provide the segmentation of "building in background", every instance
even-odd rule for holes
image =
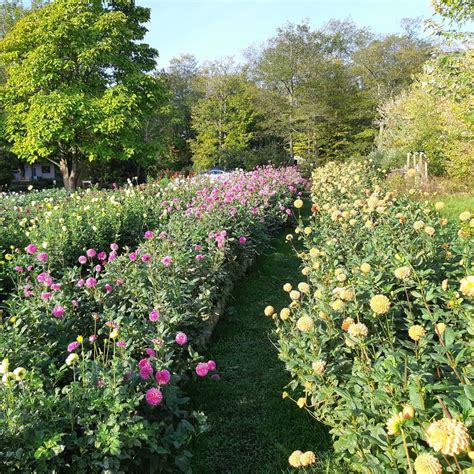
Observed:
[[[14,171],[14,177],[13,181],[16,182],[34,181],[39,179],[44,180],[55,180],[57,177],[57,172],[54,165],[51,163],[36,163],[34,164],[21,164],[18,170]]]

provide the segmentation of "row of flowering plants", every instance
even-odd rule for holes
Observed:
[[[472,357],[474,294],[473,256],[474,216],[468,211],[461,213],[458,222],[449,222],[442,216],[443,202],[432,203],[416,197],[416,192],[397,195],[386,188],[383,174],[371,162],[340,164],[333,163],[314,171],[311,216],[307,222],[300,217],[295,233],[286,237],[292,244],[299,240],[298,251],[303,264],[301,281],[284,284],[290,300],[287,308],[266,308],[266,314],[274,318],[280,356],[293,378],[282,396],[292,398],[301,409],[305,409],[317,420],[329,426],[333,438],[336,456],[350,472],[439,474],[443,472],[467,472],[474,455],[469,432],[472,422],[474,395]],[[317,456],[296,450],[290,457],[292,467],[306,467],[317,462]],[[294,207],[300,208],[305,204],[298,198]]]
[[[292,215],[291,204],[303,181],[295,169],[265,167],[249,173],[234,173],[215,182],[203,177],[173,180],[159,196],[166,196],[157,203],[160,222],[142,232],[140,242],[126,248],[113,241],[105,247],[83,247],[72,265],[59,269],[47,250],[32,241],[15,258],[15,290],[6,302],[0,333],[1,376],[0,467],[1,472],[46,472],[72,470],[76,472],[117,472],[144,468],[153,472],[188,471],[190,454],[186,448],[191,437],[205,425],[205,415],[191,412],[184,388],[191,379],[209,377],[219,383],[218,364],[202,359],[197,352],[203,331],[207,329],[207,322],[227,285],[234,279],[240,264],[256,255],[274,227],[282,224]]]

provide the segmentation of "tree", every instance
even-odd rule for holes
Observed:
[[[147,30],[143,25],[150,19],[149,9],[136,6],[132,0],[57,0],[23,17],[0,43],[0,62],[6,66],[7,80],[0,88],[1,104],[6,114],[4,128],[13,153],[30,163],[44,158],[57,165],[61,171],[66,189],[75,190],[81,166],[88,160],[117,158],[124,159],[139,156],[142,149],[140,131],[145,117],[160,103],[164,92],[156,79],[147,73],[154,69],[157,52],[142,41]]]
[[[224,165],[225,155],[245,150],[252,139],[252,126],[254,118],[254,110],[248,83],[245,77],[230,61],[219,63],[210,63],[204,68],[202,74],[196,79],[196,88],[202,95],[192,108],[192,126],[196,134],[195,138],[190,142],[193,153],[194,166],[199,170],[205,169],[215,164]]]
[[[471,50],[443,55],[429,62],[408,91],[393,99],[388,100],[381,108],[382,130],[377,140],[380,151],[398,150],[402,152],[424,151],[427,155],[431,173],[441,175],[446,173],[453,177],[462,178],[473,178],[472,156],[474,156],[473,96],[472,85],[474,81],[474,54]]]

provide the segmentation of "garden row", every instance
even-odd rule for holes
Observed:
[[[107,246],[86,245],[74,257],[75,265],[61,267],[53,254],[38,241],[30,241],[25,250],[14,255],[15,290],[8,298],[0,332],[2,414],[0,418],[0,464],[2,472],[72,470],[76,472],[126,471],[141,468],[163,471],[188,470],[190,454],[186,449],[189,439],[206,424],[203,413],[190,413],[184,388],[191,378],[210,377],[218,383],[217,362],[202,360],[196,350],[213,314],[213,310],[243,263],[254,257],[275,227],[281,225],[293,212],[288,208],[303,181],[295,169],[265,167],[249,173],[234,173],[213,183],[206,179],[176,180],[158,192],[157,209],[150,207],[159,220],[149,222],[140,242],[130,249],[109,241]],[[81,221],[88,221],[87,209],[80,208]],[[137,198],[148,190],[134,189]],[[110,202],[114,195],[110,193],[106,199]]]
[[[298,253],[303,263],[303,278],[294,289],[289,282],[284,287],[290,303],[276,312],[271,306],[265,310],[275,321],[280,355],[293,379],[283,395],[292,399],[315,418],[330,427],[336,457],[350,472],[438,474],[442,472],[459,472],[470,465],[473,455],[469,431],[472,422],[474,397],[472,355],[469,343],[473,334],[472,320],[474,291],[473,252],[474,220],[469,211],[463,212],[457,222],[451,223],[441,216],[442,202],[433,204],[416,198],[416,191],[399,195],[387,189],[384,176],[370,163],[329,164],[313,173],[312,216],[307,224],[300,220],[295,232],[287,237],[290,242],[297,238],[304,242],[304,252]],[[306,467],[316,462],[317,453],[295,451],[288,460],[293,467]],[[295,203],[297,209],[304,205],[299,198]]]

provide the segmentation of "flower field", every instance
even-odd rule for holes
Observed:
[[[203,360],[197,352],[214,316],[214,311],[244,263],[255,256],[274,230],[292,215],[290,208],[304,181],[295,169],[264,167],[248,173],[237,172],[212,183],[206,178],[176,179],[165,186],[128,187],[110,192],[97,191],[68,195],[2,198],[2,248],[9,292],[3,304],[0,336],[2,413],[0,417],[0,471],[36,471],[115,472],[160,465],[162,470],[188,470],[190,455],[187,449],[191,437],[205,426],[205,414],[191,412],[184,388],[193,379],[210,378],[219,384],[219,361]]]
[[[415,193],[397,194],[386,188],[383,174],[367,161],[363,163],[338,164],[332,163],[313,172],[312,215],[308,222],[301,220],[294,233],[287,236],[290,243],[300,239],[305,249],[298,254],[302,263],[302,281],[285,283],[284,291],[288,292],[288,305],[283,308],[266,307],[265,314],[274,319],[280,357],[293,378],[282,396],[292,398],[301,409],[305,409],[316,419],[330,427],[336,457],[350,472],[438,474],[444,472],[460,472],[470,466],[473,454],[468,430],[472,423],[474,395],[473,385],[472,348],[474,297],[473,247],[474,220],[469,211],[461,213],[457,222],[450,222],[440,215],[444,203],[425,201]],[[288,458],[292,467],[307,467],[315,463],[313,452],[296,451]],[[297,210],[305,204],[299,199],[294,203]]]

